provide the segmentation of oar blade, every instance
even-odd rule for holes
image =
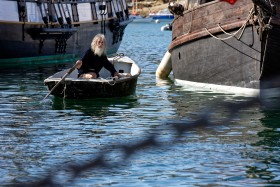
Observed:
[[[61,79],[57,84],[56,82],[56,84],[49,92],[43,99],[44,100],[55,90],[62,81],[64,81],[64,79],[72,73],[75,69],[77,65],[76,63],[72,68],[70,68],[67,72]]]

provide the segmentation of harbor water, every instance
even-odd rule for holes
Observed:
[[[42,186],[43,181],[50,181],[63,186],[107,186],[122,187],[135,186],[139,187],[184,186],[280,186],[280,127],[279,123],[280,113],[277,107],[271,108],[263,107],[257,102],[251,102],[245,105],[241,104],[253,98],[229,94],[217,93],[186,88],[174,84],[171,74],[168,80],[158,80],[155,75],[157,67],[169,46],[171,39],[171,31],[162,32],[160,28],[167,23],[131,23],[127,28],[119,51],[136,61],[142,69],[142,73],[139,78],[136,91],[134,95],[122,98],[90,99],[76,100],[51,97],[41,101],[49,93],[43,82],[47,77],[60,70],[74,65],[68,64],[33,66],[26,66],[13,69],[1,69],[0,90],[0,121],[1,125],[0,138],[0,185],[5,186],[38,186]],[[99,158],[103,158],[98,162],[93,161]]]

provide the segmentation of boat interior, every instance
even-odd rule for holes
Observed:
[[[136,76],[140,74],[140,70],[139,66],[131,61],[126,61],[109,59],[112,63],[117,71],[119,72],[121,76],[119,79],[123,79],[128,78],[134,76]],[[93,79],[96,80],[100,80],[105,79],[109,80],[115,78],[113,77],[112,77],[110,72],[104,68],[102,68],[100,72],[99,71],[100,77],[97,79]],[[51,79],[55,79],[57,78],[59,80],[67,73],[68,69],[58,72],[50,77],[48,78]],[[78,75],[78,70],[76,69],[65,79],[81,79],[77,77]]]

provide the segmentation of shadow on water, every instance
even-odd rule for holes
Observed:
[[[177,116],[187,117],[189,118],[182,118],[181,121],[171,121],[170,123],[184,124],[199,117],[198,120],[203,119],[201,113],[206,112],[209,114],[214,113],[214,118],[210,115],[204,119],[205,126],[199,126],[198,124],[194,130],[188,133],[188,138],[195,138],[199,137],[199,142],[209,142],[215,140],[219,140],[222,144],[230,146],[225,149],[220,145],[216,155],[218,158],[220,152],[231,152],[233,149],[235,157],[230,159],[237,159],[238,165],[243,165],[246,169],[244,174],[240,174],[236,173],[233,177],[224,178],[224,181],[234,181],[238,182],[245,181],[249,184],[264,184],[276,186],[280,185],[279,170],[280,172],[280,127],[279,123],[280,119],[280,97],[268,98],[260,98],[260,100],[256,100],[250,105],[243,105],[249,100],[254,98],[221,94],[202,92],[197,92],[194,94],[190,91],[182,93],[185,97],[176,97],[170,96],[170,101],[173,102],[176,109]],[[228,111],[234,111],[238,105],[242,107],[231,115],[228,115]],[[211,127],[205,124],[213,122],[217,124]],[[222,167],[218,161],[215,166],[217,168]],[[189,98],[189,102],[184,102],[185,98]],[[208,157],[211,161],[211,152]],[[228,171],[237,169],[230,168]],[[229,167],[232,164],[228,162]],[[219,123],[224,120],[226,122]],[[241,156],[236,156],[236,153]]]
[[[47,74],[52,73],[63,70],[64,69],[71,67],[74,63],[74,62],[69,64],[61,63],[45,65],[33,65],[19,66],[15,68],[9,67],[4,68],[0,69],[0,73],[3,74],[9,74],[13,73],[18,74],[29,73],[33,72],[34,73],[38,73]]]
[[[86,115],[108,115],[108,111],[110,107],[125,109],[129,109],[134,107],[139,104],[136,95],[132,95],[130,96],[125,97],[107,98],[103,98],[83,99],[79,99],[81,100],[75,99],[64,99],[66,98],[53,97],[52,104],[52,109],[55,110],[76,110],[82,112]]]
[[[248,166],[246,173],[248,177],[257,179],[261,179],[265,181],[269,184],[280,186],[279,170],[280,172],[280,147],[279,149],[280,141],[280,123],[279,125],[280,117],[280,103],[279,105],[280,98],[273,98],[270,103],[274,102],[273,108],[268,108],[262,109],[263,116],[260,121],[264,128],[263,130],[257,133],[259,140],[252,144],[251,145],[257,150],[253,152],[247,152],[246,155],[248,157],[255,160],[255,163]]]
[[[163,79],[156,77],[156,86],[173,86],[174,84],[174,78],[171,76],[168,77]]]

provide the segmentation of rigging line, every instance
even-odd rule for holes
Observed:
[[[61,94],[63,93],[63,98],[66,98],[66,92],[67,86],[66,88],[66,84],[65,82],[63,90]]]
[[[215,36],[206,28],[204,28],[208,34],[212,36],[214,38],[218,40],[225,41],[223,40],[227,40],[233,37],[234,36],[230,36],[225,38],[219,38]],[[239,28],[238,32],[240,30]]]
[[[243,32],[245,28],[250,19],[253,14],[253,7],[250,11],[249,15],[248,15],[244,24],[234,33],[233,34],[229,33],[228,33],[222,29],[223,28],[219,26],[219,23],[218,25],[223,32],[228,35],[229,35],[229,37],[223,38],[219,38],[213,35],[206,27],[204,28],[208,34],[212,36],[214,38],[218,40],[227,40],[235,36],[236,35],[238,35],[236,34],[242,30]]]
[[[248,44],[241,40],[238,41],[245,45],[257,52],[260,53],[262,52],[260,51],[259,50],[254,48],[250,46],[252,44]],[[234,38],[238,39],[235,37],[234,37]],[[253,37],[253,39],[254,39],[254,38]]]
[[[190,13],[191,15],[190,26],[189,30],[186,34],[190,33],[192,29],[193,20],[194,8],[193,6]],[[173,19],[172,24],[174,21]]]
[[[233,34],[228,33],[227,35],[229,35],[229,37],[223,38],[219,38],[213,35],[206,27],[204,28],[208,34],[212,36],[214,38],[218,40],[227,40],[233,37],[241,30],[243,30],[243,27],[246,27],[248,20],[246,20],[246,22]]]
[[[250,58],[259,62],[262,62],[260,60],[253,57],[245,53],[233,46],[222,40],[221,40],[223,43],[234,49],[244,55]]]
[[[244,29],[245,26],[246,28],[247,20],[235,33],[230,35],[229,37],[223,38],[219,38],[213,35],[206,27],[204,28],[208,34],[212,36],[214,38],[218,40],[227,40],[235,36],[239,31]]]
[[[237,31],[233,34],[227,32],[219,25],[221,24],[217,24],[218,26],[224,33],[225,34],[233,37],[240,41],[241,38],[244,33],[246,26],[243,27],[243,26]],[[234,36],[237,35],[237,34],[241,29],[241,32],[238,38],[236,37]]]
[[[266,57],[268,48],[267,44],[268,42],[269,37],[268,34],[270,34],[266,31],[265,33],[266,37],[265,35],[266,39],[265,37],[264,49],[262,55],[261,64],[261,68],[260,77],[259,78],[261,79],[263,73],[264,65],[264,61]]]
[[[234,35],[233,35],[230,33],[228,33],[228,35],[231,35],[232,36],[239,41],[245,45],[249,47],[257,52],[262,53],[260,51],[254,48],[253,48],[251,44],[248,44],[241,40],[240,40],[242,36],[244,33],[246,27],[245,26],[242,30],[242,31],[239,37],[238,38]],[[228,32],[224,31],[222,27],[220,27],[219,23],[218,25],[225,34],[227,34],[227,33]],[[254,40],[254,36],[252,36],[253,41]]]
[[[265,40],[264,49],[261,54],[261,70],[259,79],[261,79],[263,71],[264,66],[263,62],[264,64],[264,60],[267,54],[267,50],[268,34],[267,27],[265,26],[261,26],[264,28],[261,28],[262,32],[261,35],[262,39],[265,31]],[[271,26],[271,15],[270,18],[267,24],[265,24]],[[263,46],[263,42],[261,39],[262,43],[262,48]],[[263,23],[262,21],[261,23]]]
[[[240,34],[238,38],[236,39],[239,40],[240,40],[243,35],[246,28],[246,24],[242,29]]]
[[[254,13],[254,9],[252,7],[251,9],[248,16],[247,17],[245,22],[242,26],[242,27],[247,24],[247,23],[250,19]],[[239,31],[236,31],[236,32],[232,34],[227,32],[221,27],[219,23],[217,24],[220,29],[226,34],[230,36],[236,35]]]

